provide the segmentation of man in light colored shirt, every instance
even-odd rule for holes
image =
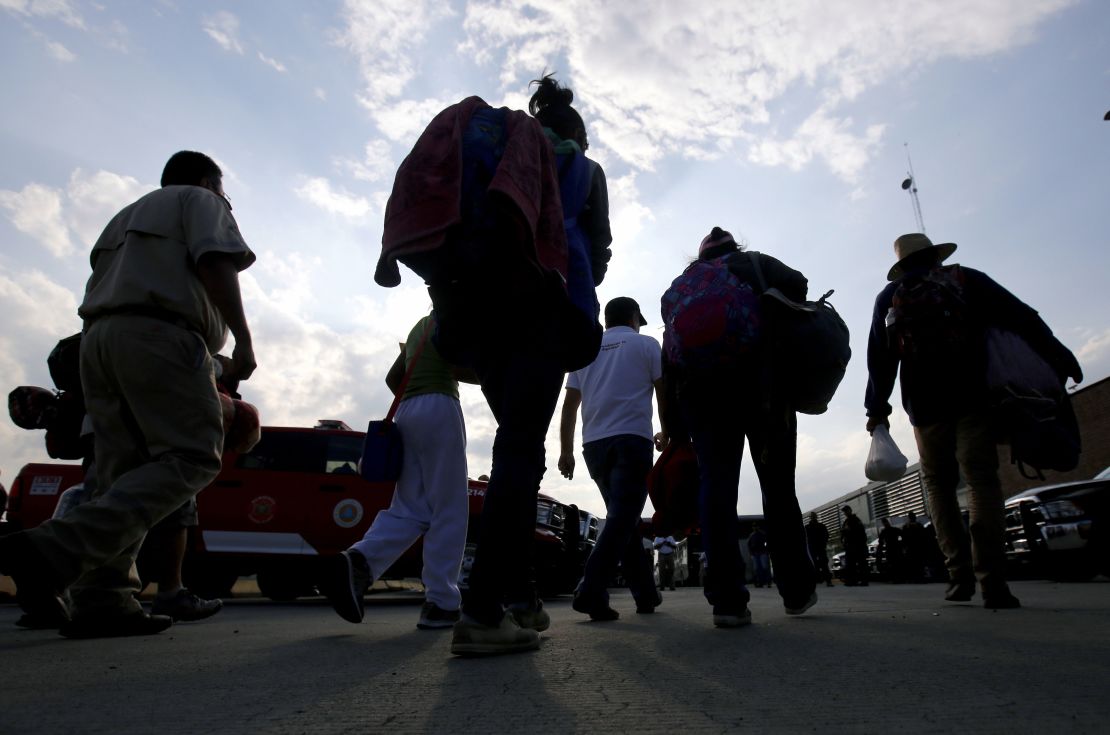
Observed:
[[[171,157],[162,173],[162,186],[122,210],[111,220],[91,251],[92,272],[78,313],[84,320],[79,369],[86,407],[93,429],[98,479],[95,496],[63,516],[0,541],[0,571],[15,578],[21,605],[27,613],[59,621],[61,634],[72,639],[154,634],[172,625],[171,616],[145,613],[136,598],[140,588],[133,561],[148,530],[191,499],[214,479],[220,470],[224,432],[222,410],[215,383],[214,358],[231,330],[236,344],[225,378],[246,381],[255,369],[255,356],[240,294],[238,274],[254,262],[254,254],[242,238],[223,189],[221,168],[202,152],[182,151]],[[71,621],[59,595],[68,586],[73,603]]]
[[[588,560],[573,602],[574,609],[600,621],[618,619],[619,613],[610,606],[606,582],[615,575],[619,563],[640,613],[652,613],[661,600],[655,588],[650,557],[644,551],[638,528],[647,495],[646,479],[653,462],[652,443],[662,450],[667,440],[665,428],[653,438],[652,423],[652,392],[661,403],[661,349],[655,338],[638,334],[645,321],[636,302],[629,297],[618,297],[605,306],[606,329],[598,357],[591,365],[568,375],[561,422],[561,454],[558,467],[565,478],[572,478],[574,469],[573,438],[579,405],[583,416],[583,455],[590,474],[600,489],[607,508],[606,524]]]

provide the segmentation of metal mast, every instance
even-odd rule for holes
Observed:
[[[908,143],[904,143],[909,169],[907,177],[901,184],[901,188],[909,193],[913,208],[916,223],[919,230],[923,234],[926,232],[921,208],[918,193],[917,183],[915,178],[908,148]]]

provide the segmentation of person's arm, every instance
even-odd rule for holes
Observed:
[[[578,410],[581,403],[581,392],[574,388],[566,387],[560,426],[560,439],[561,451],[558,463],[558,467],[562,475],[568,479],[572,479],[575,462],[573,452],[573,442]]]
[[[579,223],[591,246],[590,260],[595,286],[600,285],[604,279],[612,253],[610,247],[613,239],[610,226],[606,176],[600,165],[587,158],[592,172],[590,190],[583,210],[579,217]]]
[[[209,299],[224,319],[235,340],[230,369],[225,378],[230,381],[248,380],[257,366],[253,349],[252,338],[243,308],[236,256],[220,252],[212,251],[202,255],[196,263],[197,275]]]
[[[899,362],[898,357],[890,347],[886,331],[886,313],[891,305],[888,290],[884,290],[876,299],[869,338],[867,355],[868,381],[865,396],[865,407],[868,418],[866,429],[870,434],[880,424],[889,427],[889,416],[892,410],[889,400],[892,393],[897,374]]]
[[[987,315],[989,322],[1006,328],[1020,336],[1057,371],[1063,383],[1070,376],[1078,385],[1083,379],[1082,370],[1074,354],[1055,337],[1052,331],[1035,310],[985,274],[971,269],[965,269],[968,273],[969,299],[973,299],[973,305]]]
[[[660,432],[656,433],[654,437],[655,448],[661,452],[668,446],[670,440],[666,420],[668,405],[667,406],[666,389],[662,376],[653,383],[658,412],[660,423]]]

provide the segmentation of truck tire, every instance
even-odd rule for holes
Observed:
[[[233,588],[239,576],[238,570],[226,563],[190,553],[186,555],[182,572],[183,582],[186,587],[195,594],[204,599],[231,598]]]
[[[286,567],[273,567],[259,570],[257,577],[257,584],[262,595],[274,601],[285,602],[292,601],[304,596],[314,596],[316,592],[315,586],[309,577],[299,570]]]

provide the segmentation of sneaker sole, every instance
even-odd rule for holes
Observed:
[[[726,616],[714,615],[713,620],[714,626],[720,628],[736,628],[746,626],[751,624],[752,619],[750,611],[745,616]]]
[[[221,602],[219,606],[209,609],[179,614],[152,609],[152,614],[170,616],[175,623],[182,622],[195,622],[209,618],[215,615],[221,611],[223,606]]]
[[[818,601],[816,593],[815,591],[803,606],[796,608],[785,608],[786,614],[794,616],[802,614],[813,607]]]
[[[511,644],[465,643],[452,643],[451,654],[462,657],[480,657],[537,650],[540,648],[540,638]]]
[[[445,620],[443,621],[429,621],[421,620],[416,625],[417,628],[423,630],[439,630],[453,628],[456,621]]]
[[[329,564],[327,572],[327,596],[337,614],[345,620],[355,624],[361,623],[364,618],[364,610],[358,597],[355,592],[353,564],[348,554],[342,553],[339,558]]]

